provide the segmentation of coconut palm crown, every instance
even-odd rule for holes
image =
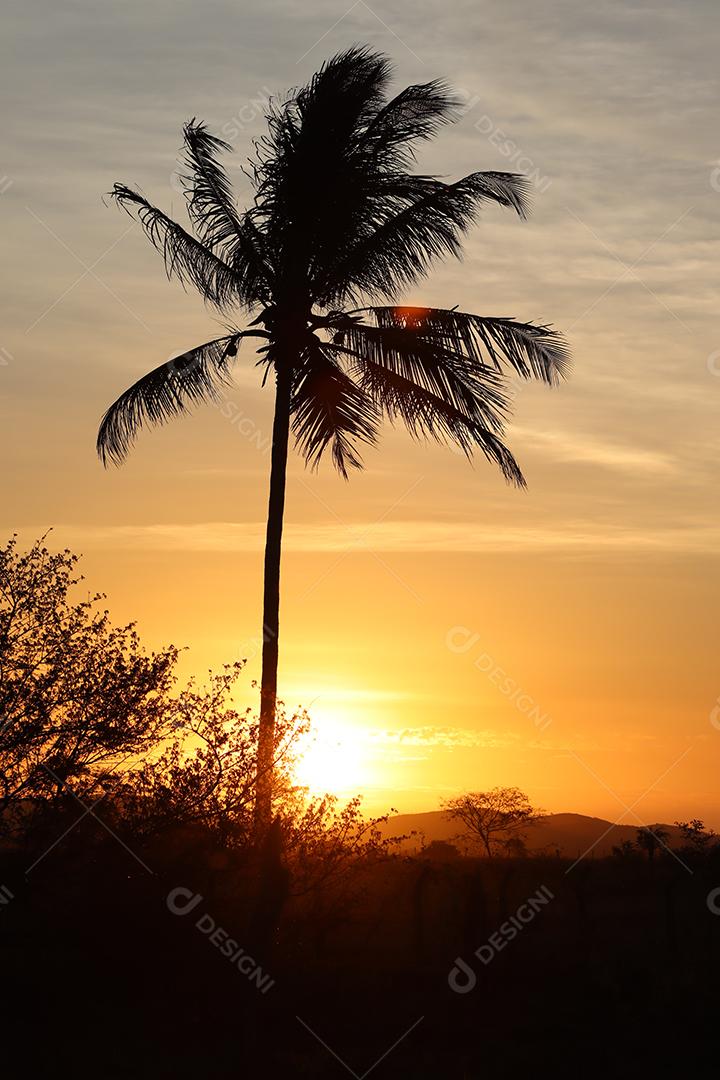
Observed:
[[[504,172],[475,172],[454,182],[412,173],[415,147],[457,116],[459,103],[443,81],[412,85],[390,99],[387,93],[392,70],[387,59],[365,47],[352,47],[328,61],[306,86],[268,105],[266,135],[256,143],[250,173],[255,195],[252,207],[239,212],[221,158],[231,147],[194,120],[184,126],[184,184],[191,232],[125,185],[116,184],[110,195],[138,219],[151,242],[163,255],[168,276],[192,285],[225,317],[227,332],[157,367],[124,392],[102,417],[97,447],[103,462],[122,462],[141,426],[164,422],[201,401],[215,398],[227,382],[244,338],[256,339],[258,362],[276,386],[266,553],[257,809],[258,821],[266,824],[270,817],[277,689],[280,554],[289,430],[306,461],[315,466],[327,450],[342,476],[362,466],[361,447],[375,443],[382,420],[402,421],[413,436],[456,444],[468,457],[478,450],[514,485],[524,486],[523,474],[502,436],[509,409],[508,374],[555,384],[566,369],[568,354],[562,337],[547,326],[438,308],[396,306],[402,292],[422,278],[439,257],[461,254],[461,239],[485,202],[495,202],[526,216],[529,184],[522,176]]]

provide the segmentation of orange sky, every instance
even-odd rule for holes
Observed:
[[[702,816],[720,828],[717,634],[720,347],[717,281],[720,187],[715,117],[717,12],[696,0],[692,19],[667,4],[646,12],[618,4],[581,16],[567,3],[458,6],[454,21],[432,0],[433,48],[406,14],[387,15],[392,33],[361,5],[317,43],[340,13],[320,3],[301,19],[280,4],[248,17],[219,2],[215,21],[203,15],[151,26],[139,2],[76,17],[48,5],[43,41],[20,3],[10,3],[9,32],[15,43],[8,71],[0,207],[11,252],[1,268],[6,306],[0,353],[0,436],[4,463],[1,528],[28,540],[52,525],[56,542],[84,552],[89,587],[105,589],[116,620],[137,619],[147,644],[186,643],[185,673],[248,655],[248,681],[258,674],[262,544],[272,395],[260,390],[251,350],[241,354],[228,417],[212,406],[161,431],[145,434],[123,470],[103,472],[92,450],[97,419],[116,394],[147,369],[215,334],[216,324],[199,299],[166,282],[160,261],[131,221],[99,200],[115,179],[140,184],[150,199],[183,214],[173,177],[181,123],[196,114],[219,133],[233,125],[239,198],[248,196],[239,166],[261,127],[257,102],[270,91],[304,80],[325,56],[360,38],[390,52],[398,61],[398,85],[446,75],[464,90],[469,109],[418,165],[454,177],[475,168],[523,168],[535,177],[535,213],[527,224],[490,210],[468,241],[466,261],[442,266],[408,300],[555,323],[571,339],[575,360],[573,379],[557,392],[520,386],[509,440],[530,481],[526,494],[509,490],[487,466],[390,431],[348,485],[325,465],[317,475],[291,461],[283,584],[281,689],[289,705],[312,703],[334,785],[346,792],[362,786],[370,809],[430,810],[455,790],[517,784],[546,810],[586,812],[630,823]]]

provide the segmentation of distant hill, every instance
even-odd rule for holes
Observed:
[[[613,847],[626,840],[635,841],[639,824],[614,824],[603,819],[572,813],[549,814],[526,829],[525,840],[528,850],[532,852],[546,851],[554,855],[558,850],[563,857],[576,858],[585,854],[592,847],[592,856],[603,857],[611,854]],[[416,851],[434,840],[452,841],[464,829],[460,822],[451,820],[444,811],[397,815],[390,818],[382,830],[384,837],[417,833],[402,844],[403,850]],[[682,839],[680,831],[676,826],[659,823],[649,824],[652,829],[663,828],[668,834],[668,846],[673,847],[680,846]]]

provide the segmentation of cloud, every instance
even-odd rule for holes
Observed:
[[[372,743],[398,747],[409,746],[439,747],[449,749],[475,747],[490,749],[505,749],[516,745],[521,737],[517,734],[494,731],[490,729],[477,730],[451,727],[440,727],[427,725],[396,730],[385,730],[368,733]]]
[[[544,550],[565,553],[622,552],[628,554],[717,553],[720,548],[720,526],[689,519],[683,527],[658,524],[644,530],[635,526],[589,519],[567,519],[552,526],[535,525],[530,529],[523,525],[498,526],[481,522],[416,520],[371,522],[286,524],[283,545],[287,552],[351,554],[355,553],[394,552],[425,554],[449,552],[462,553],[507,553]],[[52,545],[66,546],[81,553],[95,550],[217,553],[258,552],[264,549],[265,522],[244,523],[204,522],[189,524],[100,525],[58,525],[52,530]],[[46,526],[36,525],[16,529],[23,540],[45,534]]]
[[[673,458],[667,454],[638,447],[625,446],[595,438],[582,433],[562,431],[543,431],[514,424],[513,431],[518,437],[551,457],[564,463],[590,463],[605,468],[636,474],[641,473],[665,476],[676,471],[677,465]]]

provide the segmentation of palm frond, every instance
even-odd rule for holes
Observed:
[[[535,378],[553,386],[567,375],[570,362],[569,348],[562,334],[548,326],[522,322],[509,318],[493,318],[447,309],[400,306],[384,306],[361,309],[372,314],[379,327],[402,332],[410,330],[421,338],[438,344],[455,353],[464,355],[474,365],[484,368],[491,366],[499,372],[509,369],[526,379]]]
[[[328,60],[295,97],[295,105],[302,124],[303,134],[313,138],[318,134],[332,141],[338,139],[345,143],[350,133],[358,134],[383,105],[385,92],[392,74],[392,65],[388,58],[366,46],[352,46]],[[329,117],[334,118],[334,124],[329,130],[326,125]]]
[[[291,403],[292,427],[299,447],[309,465],[316,467],[329,444],[334,464],[340,473],[347,479],[349,468],[362,468],[362,462],[357,449],[357,443],[375,444],[380,413],[373,399],[360,389],[331,359],[322,343],[318,341],[308,347],[294,385]]]
[[[426,83],[409,85],[381,108],[368,126],[365,138],[372,144],[374,151],[383,164],[406,165],[414,158],[413,145],[415,141],[428,139],[435,135],[441,126],[453,121],[461,102],[442,79]]]
[[[216,398],[219,388],[228,382],[229,365],[236,354],[241,333],[234,333],[201,345],[168,361],[141,378],[120,396],[110,407],[102,418],[97,439],[97,451],[104,465],[111,461],[118,465],[124,460],[141,427],[147,424],[163,424],[173,417],[184,412],[194,404]]]
[[[270,233],[274,235],[289,224],[294,228],[300,224],[298,216],[313,220],[316,209],[327,203],[326,191],[338,172],[345,170],[354,154],[361,154],[363,135],[367,125],[384,103],[383,93],[390,77],[391,67],[387,58],[364,47],[353,47],[327,60],[306,86],[292,92],[284,101],[273,103],[267,111],[268,134],[257,141],[253,173],[257,189],[256,203],[261,208]],[[343,187],[342,191],[343,201],[347,200],[347,192]]]
[[[427,273],[435,259],[448,255],[460,256],[462,237],[476,218],[483,202],[492,201],[513,209],[523,218],[527,211],[529,182],[523,177],[515,174],[495,172],[476,172],[450,185],[432,178],[423,178],[422,196],[383,222],[373,231],[351,246],[346,254],[331,266],[326,276],[315,286],[324,303],[337,303],[351,297],[358,298],[364,295],[392,297]]]
[[[228,143],[211,134],[205,125],[193,120],[184,125],[185,165],[188,171],[181,177],[184,183],[190,218],[201,240],[213,251],[218,251],[223,256],[229,241],[240,231],[240,218],[235,204],[229,179],[225,170],[218,161],[219,152],[229,152],[232,148]]]
[[[205,125],[192,120],[184,128],[186,174],[182,177],[188,202],[188,212],[196,232],[206,246],[232,269],[237,278],[239,292],[247,307],[259,301],[267,302],[270,296],[272,275],[262,235],[255,226],[250,215],[238,213],[228,175],[218,160],[219,154],[233,149],[228,143],[211,134]]]
[[[470,361],[461,350],[455,348],[439,333],[425,332],[408,324],[371,326],[360,322],[352,321],[334,335],[333,342],[348,347],[356,357],[364,357],[390,372],[403,376],[416,385],[443,399],[473,420],[494,430],[501,431],[509,409],[506,382],[494,366]]]
[[[328,61],[306,87],[296,91],[282,103],[273,103],[268,113],[268,134],[256,144],[257,157],[253,169],[256,190],[255,218],[289,284],[290,291],[296,292],[300,281],[304,286],[335,258],[338,250],[366,231],[367,218],[378,221],[371,199],[381,170],[374,143],[366,139],[367,128],[385,103],[385,91],[392,68],[385,57],[368,49],[354,47]]]
[[[363,356],[358,356],[341,346],[334,346],[351,358],[351,372],[361,390],[365,391],[391,422],[401,418],[413,438],[431,438],[440,443],[456,445],[470,458],[477,447],[489,461],[499,467],[506,481],[519,487],[525,487],[526,483],[518,463],[500,438],[501,431],[487,429],[479,420],[467,415],[450,402],[399,374]]]
[[[384,96],[390,68],[385,58],[366,49],[351,49],[328,62],[307,86],[268,112],[268,135],[257,145],[258,157],[255,167],[257,220],[285,273],[289,293],[309,285],[310,299],[323,307],[366,295],[390,297],[425,273],[436,256],[460,253],[460,240],[484,202],[493,201],[525,214],[529,186],[524,178],[506,172],[477,172],[451,185],[431,177],[412,177],[406,172],[415,140],[431,136],[441,123],[449,121],[457,103],[443,82],[412,86],[388,102]]]
[[[162,254],[168,278],[175,276],[184,286],[190,281],[204,297],[221,310],[233,301],[243,302],[235,272],[207,247],[165,214],[147,201],[143,196],[122,184],[116,183],[109,195],[130,214],[134,213],[154,247]]]

